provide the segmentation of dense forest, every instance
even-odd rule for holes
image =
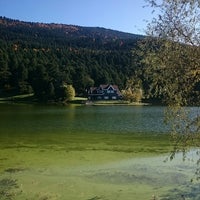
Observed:
[[[132,34],[96,27],[83,27],[71,25],[35,23],[16,20],[0,17],[0,96],[6,96],[20,94],[34,93],[37,99],[45,101],[50,99],[57,100],[62,99],[63,95],[63,86],[67,84],[72,85],[75,89],[77,96],[87,96],[87,88],[101,84],[117,84],[121,90],[125,89],[132,83],[131,87],[134,85],[141,87],[146,98],[158,98],[148,94],[150,81],[149,77],[145,77],[143,73],[145,70],[141,64],[141,56],[133,53],[133,49],[137,49],[138,42],[144,40],[144,36]]]
[[[87,88],[94,85],[105,84],[107,83],[116,84],[122,89],[125,85],[127,78],[131,76],[136,66],[133,62],[131,50],[137,42],[142,36],[110,30],[102,28],[92,28],[58,24],[48,24],[24,22],[1,17],[0,20],[0,95],[15,93],[28,93],[34,91],[35,95],[41,99],[50,98],[53,94],[63,83],[72,84],[75,89],[77,95],[84,96]]]

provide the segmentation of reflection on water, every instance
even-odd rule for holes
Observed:
[[[14,133],[24,131],[28,134],[29,133],[53,132],[65,134],[82,131],[83,132],[115,133],[120,133],[124,134],[129,133],[157,133],[166,132],[166,128],[163,122],[163,107],[145,107],[139,106],[135,107],[131,106],[73,106],[66,107],[44,106],[20,105],[0,105],[0,130],[1,132],[5,131],[10,133]]]

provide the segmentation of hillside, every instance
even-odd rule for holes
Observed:
[[[136,66],[133,61],[131,51],[138,40],[143,38],[143,36],[126,33],[97,27],[83,27],[71,25],[35,23],[9,19],[4,17],[0,17],[0,95],[4,96],[12,93],[17,94],[30,92],[34,91],[37,97],[42,99],[46,98],[50,98],[53,93],[61,91],[55,91],[57,87],[63,83],[72,84],[75,88],[77,95],[85,96],[85,90],[90,86],[104,83],[111,83],[119,85],[120,88],[123,88],[128,77],[132,75]]]
[[[65,94],[65,84],[74,86],[77,96],[87,96],[87,89],[92,86],[97,86],[101,84],[116,84],[121,89],[133,87],[133,91],[143,89],[143,94],[146,100],[158,101],[165,100],[166,79],[162,75],[170,76],[171,71],[175,72],[179,69],[180,75],[185,69],[189,70],[188,74],[196,74],[196,79],[189,84],[188,79],[184,79],[177,77],[180,83],[176,85],[179,89],[184,85],[188,85],[186,88],[188,92],[184,94],[188,104],[193,105],[199,105],[199,89],[200,85],[198,71],[194,71],[192,67],[193,60],[187,59],[186,66],[191,65],[191,70],[183,65],[183,69],[175,68],[171,70],[171,66],[167,66],[166,71],[161,68],[153,71],[149,65],[144,64],[143,59],[151,53],[159,52],[160,47],[162,47],[162,40],[149,40],[145,46],[138,46],[138,42],[146,37],[97,27],[83,27],[72,25],[35,23],[9,19],[4,17],[0,17],[0,98],[13,95],[34,93],[36,98],[40,101],[62,101]],[[181,52],[187,51],[192,47],[180,44]],[[159,81],[154,84],[155,80]]]
[[[110,49],[109,45],[116,43],[114,47],[122,47],[126,48],[130,43],[143,37],[144,36],[116,31],[112,30],[103,28],[95,27],[84,27],[72,25],[56,24],[33,23],[29,22],[24,22],[22,21],[9,19],[4,17],[0,17],[0,33],[1,39],[13,42],[17,42],[40,43],[41,46],[50,46],[53,44],[60,45],[64,45],[74,47],[85,48],[89,47],[93,49],[97,48]]]
[[[0,17],[0,23],[2,27],[6,27],[10,32],[16,33],[17,31],[21,32],[23,30],[28,30],[29,36],[35,36],[35,34],[48,32],[48,36],[55,36],[64,38],[77,37],[85,37],[96,38],[98,37],[104,39],[132,39],[139,38],[142,36],[133,34],[127,33],[122,32],[98,27],[84,27],[73,25],[58,24],[50,23],[52,24],[38,23],[24,22],[22,21],[9,19],[4,17]],[[45,35],[40,35],[41,37]],[[27,32],[24,32],[25,35]]]

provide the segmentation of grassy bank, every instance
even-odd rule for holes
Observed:
[[[0,98],[0,102],[7,102],[24,103],[36,103],[49,104],[62,105],[67,104],[65,105],[72,104],[86,104],[84,103],[88,100],[86,99],[88,98],[76,97],[72,100],[68,102],[63,102],[47,101],[48,102],[42,101],[38,101],[35,97],[33,93],[31,94],[17,95],[6,97],[4,97]]]
[[[6,97],[4,97],[0,98],[0,101],[4,101],[5,103],[5,101],[18,102],[35,102],[36,100],[33,93],[31,94],[17,95]]]

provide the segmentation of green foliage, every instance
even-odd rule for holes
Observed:
[[[141,101],[143,97],[142,82],[141,80],[136,77],[133,77],[127,81],[125,90],[122,90],[122,95],[124,100],[132,102],[139,102]]]
[[[72,85],[68,85],[64,84],[60,87],[61,91],[61,98],[62,96],[63,100],[68,101],[70,101],[74,99],[75,95],[75,90]]]
[[[146,40],[140,43],[135,55],[140,55],[142,59],[141,60],[141,65],[143,66],[138,72],[139,76],[142,76],[143,82],[143,87],[145,87],[146,97],[159,98],[167,104],[174,105],[174,104],[183,106],[184,105],[200,104],[199,94],[200,90],[196,87],[199,83],[200,79],[199,69],[200,57],[200,51],[199,47],[184,44],[176,43],[163,39],[147,38]]]
[[[139,61],[142,68],[139,71],[139,76],[142,76],[143,84],[145,88],[145,93],[146,97],[151,97],[161,99],[167,104],[174,105],[174,104],[182,106],[185,105],[200,105],[200,91],[199,87],[200,81],[200,50],[199,45],[200,21],[199,10],[200,12],[199,1],[179,1],[165,0],[161,1],[155,0],[146,0],[146,1],[158,15],[149,24],[147,28],[147,33],[148,37],[140,43],[134,54],[142,60]]]
[[[150,37],[147,38],[145,42],[141,45],[141,49],[140,53],[143,53],[142,58],[143,56],[144,72],[146,77],[151,84],[149,91],[157,96],[162,95],[166,100],[167,104],[185,105],[190,104],[193,102],[197,104],[200,103],[199,100],[200,91],[198,86],[200,81],[200,50],[199,35],[200,31],[199,26],[200,18],[199,14],[200,8],[199,1],[172,1],[165,0],[161,1],[153,0],[146,0],[159,14],[149,25],[147,31]]]

